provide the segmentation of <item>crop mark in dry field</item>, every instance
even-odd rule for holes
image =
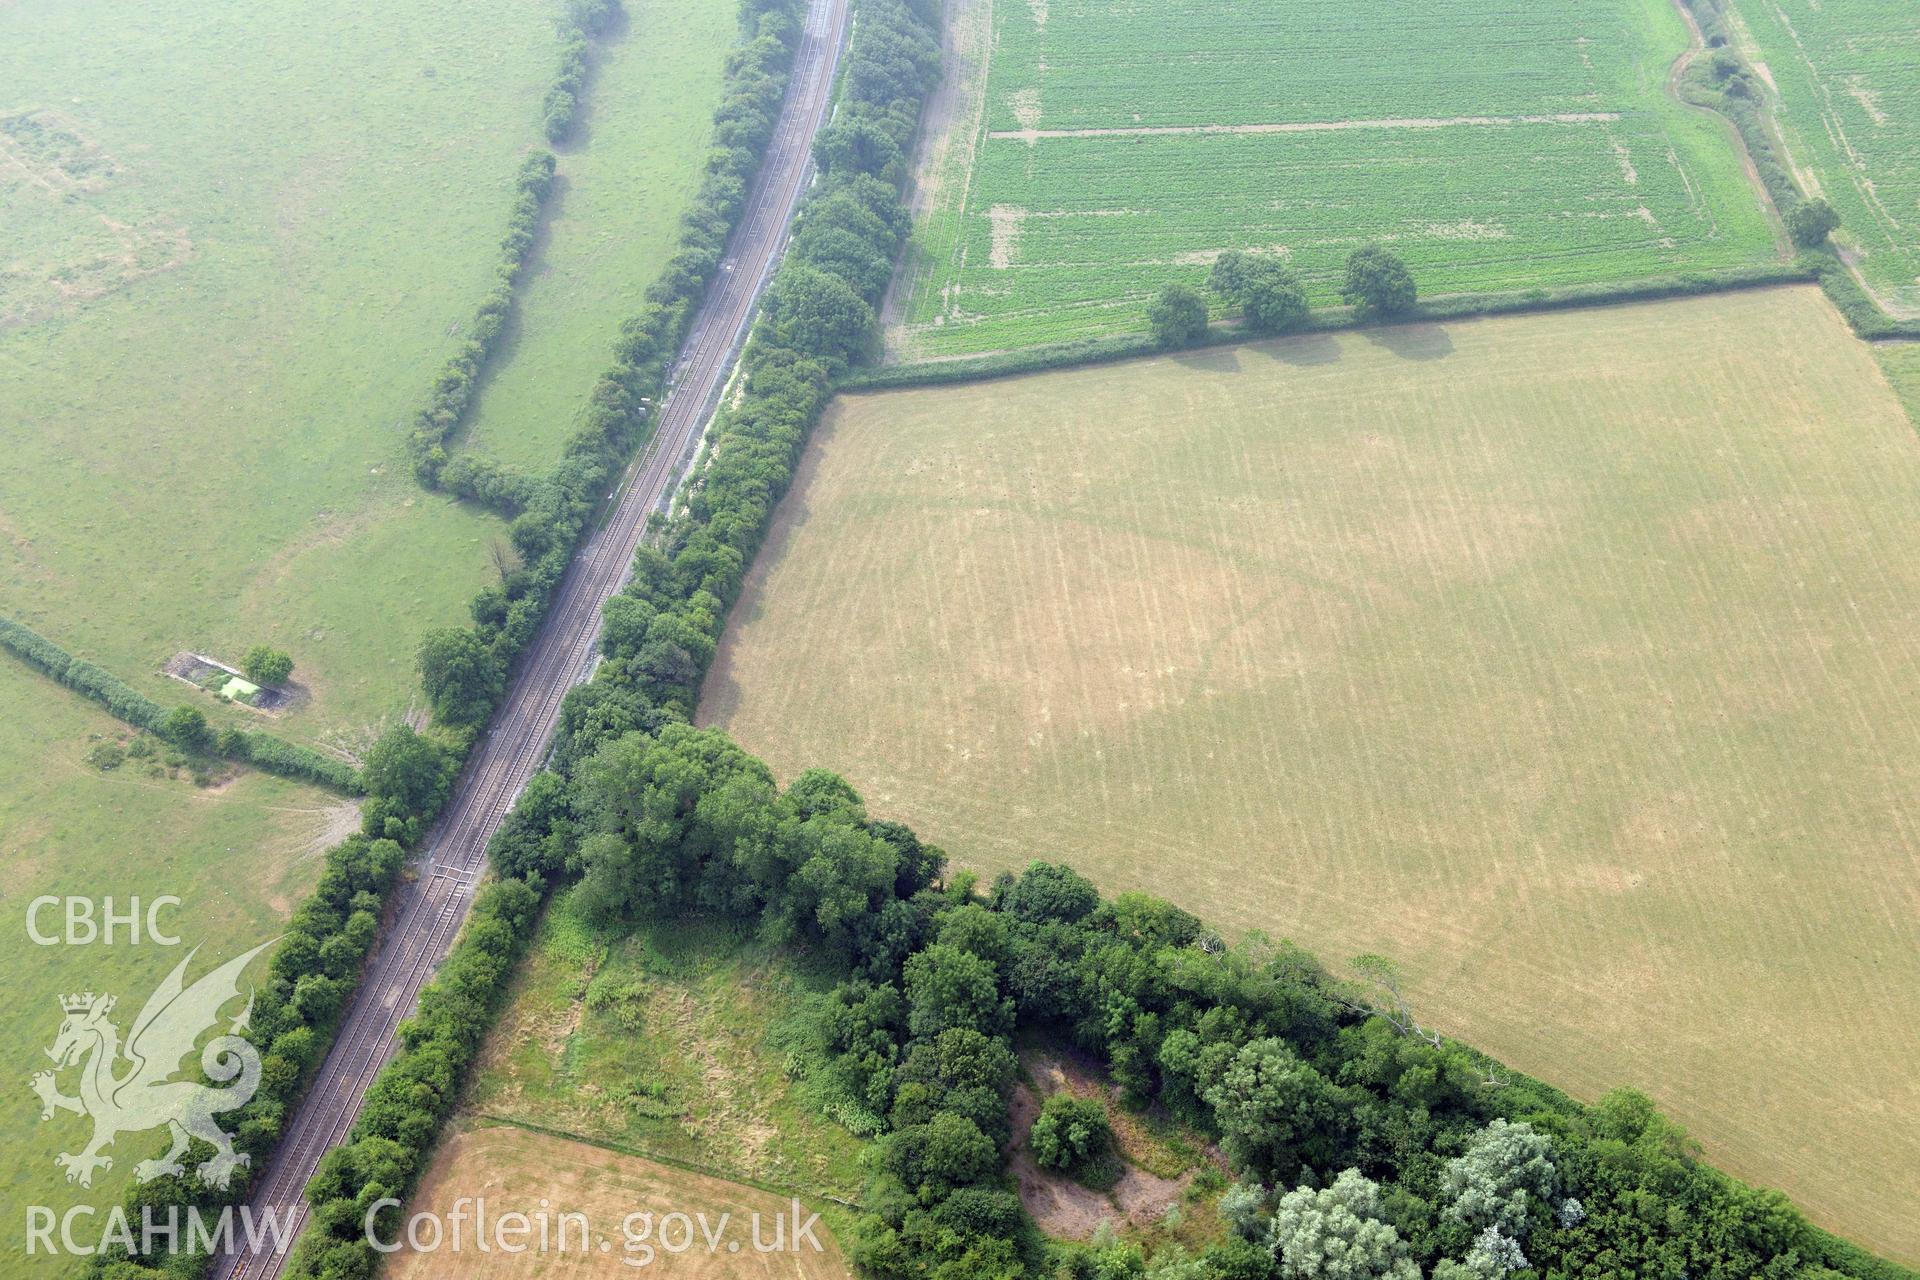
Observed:
[[[1041,857],[1069,862],[1112,888],[1162,892],[1222,927],[1284,934],[1330,960],[1377,949],[1404,961],[1433,1024],[1587,1097],[1627,1082],[1649,1089],[1728,1168],[1788,1192],[1822,1222],[1899,1254],[1920,1255],[1920,1131],[1899,1119],[1920,1109],[1920,820],[1920,532],[1920,442],[1867,351],[1817,290],[1797,287],[1638,307],[1301,338],[988,383],[844,399],[821,424],[722,642],[699,707],[785,778],[813,765],[841,771],[873,805],[987,875]],[[1896,377],[1920,366],[1888,353]]]

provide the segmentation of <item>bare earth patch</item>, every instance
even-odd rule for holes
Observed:
[[[1009,1147],[1009,1166],[1016,1179],[1023,1205],[1044,1233],[1060,1239],[1090,1239],[1104,1222],[1144,1229],[1160,1221],[1182,1197],[1195,1175],[1191,1168],[1172,1178],[1158,1176],[1142,1167],[1134,1158],[1152,1144],[1137,1121],[1117,1106],[1117,1091],[1051,1054],[1025,1054],[1024,1061],[1040,1093],[1024,1084],[1017,1085],[1010,1105],[1014,1138]],[[1123,1155],[1129,1158],[1119,1179],[1109,1192],[1095,1191],[1065,1176],[1039,1168],[1027,1146],[1028,1135],[1045,1097],[1061,1091],[1105,1101]]]

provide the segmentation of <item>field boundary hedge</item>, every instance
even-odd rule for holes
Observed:
[[[543,129],[549,142],[555,145],[563,144],[570,138],[577,122],[580,104],[595,66],[595,47],[625,15],[620,0],[570,0],[559,24],[562,41],[561,59],[555,78],[543,101]]]
[[[1781,155],[1776,140],[1777,120],[1771,129],[1760,79],[1735,47],[1723,9],[1723,0],[1678,0],[1701,30],[1710,59],[1696,60],[1680,84],[1682,100],[1715,111],[1731,123],[1781,221],[1808,200]],[[1802,249],[1798,265],[1811,278],[1818,281],[1858,336],[1867,339],[1920,339],[1920,321],[1900,321],[1883,310],[1827,240],[1815,247]]]
[[[434,383],[427,404],[416,413],[408,441],[416,476],[430,489],[446,457],[445,446],[467,418],[473,402],[477,380],[494,355],[528,263],[545,207],[553,189],[557,161],[549,151],[535,151],[523,159],[514,184],[514,195],[507,230],[500,243],[494,284],[476,311],[465,342],[446,362]]]
[[[1710,273],[1691,273],[1613,285],[1586,285],[1553,290],[1449,295],[1421,301],[1402,315],[1361,320],[1348,307],[1317,310],[1302,327],[1279,335],[1253,333],[1239,326],[1210,325],[1204,338],[1186,347],[1166,348],[1146,333],[1052,345],[980,356],[856,368],[836,382],[836,392],[860,392],[963,383],[1283,338],[1456,320],[1595,308],[1816,282],[1816,266],[1804,260]]]
[[[451,460],[436,443],[425,446],[423,482],[486,506],[510,521],[510,538],[523,566],[477,596],[469,609],[475,625],[456,636],[429,637],[429,645],[447,661],[423,661],[423,674],[438,728],[458,736],[463,748],[496,707],[514,663],[529,644],[590,520],[651,428],[651,412],[700,302],[717,271],[778,116],[799,31],[794,0],[742,0],[743,39],[726,58],[723,99],[714,116],[714,133],[701,187],[681,221],[680,245],[644,296],[643,306],[619,325],[612,365],[597,378],[588,396],[583,421],[545,475],[532,475],[465,450]]]
[[[165,737],[161,724],[169,711],[101,668],[78,659],[22,624],[0,617],[0,646],[58,683],[104,706],[113,716],[135,727]],[[292,780],[325,786],[352,795],[364,794],[365,788],[358,771],[346,762],[264,732],[235,730],[222,733],[214,741],[222,756]]]

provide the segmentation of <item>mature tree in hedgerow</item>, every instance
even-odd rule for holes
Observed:
[[[1158,345],[1169,348],[1190,346],[1201,338],[1207,330],[1207,306],[1204,296],[1197,290],[1183,284],[1171,284],[1162,289],[1149,304],[1147,314],[1150,329]]]
[[[841,277],[797,261],[783,269],[773,286],[770,310],[773,331],[781,342],[805,354],[844,367],[850,354],[863,350],[871,340],[875,316],[872,308]]]
[[[1342,295],[1363,319],[1403,314],[1415,304],[1417,293],[1415,283],[1404,263],[1395,255],[1378,245],[1365,245],[1348,256]]]
[[[1785,221],[1793,243],[1802,248],[1814,248],[1827,241],[1831,233],[1840,226],[1840,217],[1828,202],[1821,198],[1798,201],[1786,214]]]
[[[242,659],[242,670],[249,679],[261,685],[280,685],[290,678],[294,665],[292,658],[284,652],[265,645],[255,645],[246,652]]]
[[[1282,1197],[1272,1221],[1269,1242],[1285,1280],[1419,1280],[1420,1272],[1394,1227],[1387,1222],[1378,1187],[1354,1168],[1341,1173],[1330,1187],[1317,1190],[1302,1186]]]
[[[1525,1121],[1511,1124],[1498,1117],[1472,1139],[1466,1152],[1448,1162],[1441,1180],[1446,1215],[1474,1228],[1497,1227],[1505,1237],[1524,1241],[1536,1215],[1544,1218],[1557,1202],[1558,1182],[1550,1140]]]
[[[362,774],[369,799],[363,810],[363,829],[372,836],[411,840],[417,838],[424,826],[423,819],[437,813],[449,794],[457,762],[439,745],[403,724],[388,730],[368,752]]]
[[[443,627],[428,631],[417,654],[424,689],[430,699],[436,719],[449,724],[468,726],[480,723],[489,715],[502,689],[503,677],[498,660],[477,634],[465,628]]]
[[[207,747],[211,740],[211,734],[205,716],[199,709],[182,704],[166,714],[159,722],[157,730],[160,736],[186,750],[201,750]]]
[[[1272,334],[1288,332],[1303,326],[1310,313],[1304,288],[1291,270],[1282,262],[1274,258],[1250,255],[1240,251],[1229,251],[1217,259],[1208,283],[1212,291],[1240,307],[1248,328],[1254,332]]]

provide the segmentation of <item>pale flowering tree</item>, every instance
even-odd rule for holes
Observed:
[[[1316,1190],[1301,1186],[1282,1198],[1270,1225],[1269,1242],[1286,1280],[1420,1280],[1420,1273],[1395,1229],[1383,1219],[1378,1187],[1354,1168],[1341,1173],[1330,1188]]]
[[[1510,1241],[1523,1241],[1531,1228],[1530,1205],[1553,1205],[1558,1187],[1549,1140],[1525,1122],[1511,1124],[1496,1118],[1472,1140],[1467,1153],[1449,1162],[1441,1181],[1448,1216],[1473,1228],[1494,1227]]]

